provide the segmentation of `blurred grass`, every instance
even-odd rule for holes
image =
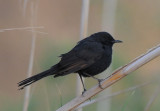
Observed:
[[[113,47],[113,63],[112,61],[113,70],[129,62],[137,56],[143,53],[149,48],[159,43],[160,27],[160,10],[159,5],[160,1],[156,0],[150,1],[131,1],[123,0],[118,2],[115,31],[114,37],[123,41],[123,44],[119,44]],[[45,27],[44,32],[50,33],[47,35],[38,34],[36,48],[34,67],[34,74],[38,73],[49,68],[60,60],[59,55],[68,51],[78,42],[80,15],[80,5],[79,1],[72,1],[70,0],[66,2],[56,0],[58,1],[40,1],[39,4],[40,10],[38,13],[38,24]],[[24,91],[17,91],[17,82],[26,77],[25,73],[28,66],[28,58],[30,47],[30,34],[26,31],[10,31],[12,32],[0,33],[0,42],[1,46],[0,49],[1,53],[0,57],[1,61],[0,84],[1,84],[0,91],[0,111],[21,111],[23,106],[23,97]],[[159,67],[160,59],[158,58],[151,62],[112,86],[112,91],[114,92],[151,80],[156,80],[153,83],[140,89],[135,90],[134,94],[131,92],[119,95],[112,98],[111,111],[143,111],[152,94],[157,86],[159,86]],[[76,78],[75,73],[67,76],[61,77],[55,79],[51,76],[32,85],[33,89],[29,107],[29,111],[53,111],[62,106],[61,105],[60,95],[56,86],[57,83],[62,93],[62,104],[66,103],[75,97],[76,83]],[[15,1],[13,5],[10,1],[1,2],[0,12],[1,18],[1,28],[7,28],[28,26],[28,20],[24,20],[22,16],[20,16],[20,9],[15,9],[18,7]],[[91,10],[89,20],[89,34],[96,32],[101,30],[101,17],[102,1],[94,0],[91,4]],[[151,111],[156,111],[160,110],[160,96],[158,96],[151,107]],[[87,78],[85,83],[88,89],[98,82],[91,78]],[[96,102],[95,104],[85,107],[83,111],[96,111]],[[28,15],[26,19],[31,17],[27,11]]]
[[[61,103],[60,96],[58,92],[56,85],[57,84],[60,89],[62,93],[62,104],[66,104],[67,102],[71,100],[75,97],[76,81],[76,75],[72,74],[67,76],[56,78],[56,79],[51,76],[34,84],[33,83],[34,92],[32,92],[32,94],[29,106],[29,111],[43,111],[47,109],[49,109],[53,111],[61,107]],[[135,90],[134,94],[132,96],[130,92],[125,94],[122,94],[118,96],[112,98],[111,111],[119,111],[117,110],[126,111],[142,111],[144,108],[147,102],[144,88],[140,89]],[[47,69],[58,61],[59,61],[57,56],[59,56],[62,52],[66,52],[74,46],[74,44],[73,43],[63,44],[62,46],[62,43],[58,44],[54,44],[48,40],[49,41],[44,41],[40,44],[45,44],[43,49],[47,49],[47,50],[40,52],[44,54],[43,55],[40,59],[40,69],[43,70]],[[113,91],[118,91],[123,89],[127,87],[131,87],[133,84],[137,84],[143,82],[138,80],[138,74],[139,76],[138,70],[131,75],[128,76],[111,87]],[[4,111],[11,111],[9,110],[15,111],[19,111],[21,110],[23,105],[21,101],[15,103],[12,99],[10,104],[6,99],[7,104],[3,105],[4,106],[0,108]],[[125,60],[118,55],[118,53],[115,53],[113,57],[113,61],[112,66],[113,64],[113,69],[115,69],[128,62],[124,62],[130,60]],[[87,89],[91,87],[98,82],[96,81],[91,78],[86,78],[86,83]],[[84,111],[96,111],[96,102],[95,104],[88,106],[84,108]],[[155,105],[154,104],[155,108],[159,108],[157,101]],[[46,102],[46,95],[48,96],[48,102]],[[47,93],[48,94],[45,94],[45,88]]]
[[[60,96],[57,89],[56,84],[57,84],[61,91],[62,95],[62,104],[66,104],[67,102],[71,100],[75,97],[76,81],[76,75],[72,74],[67,76],[56,78],[56,79],[51,76],[34,84],[33,88],[34,92],[32,92],[32,94],[29,106],[29,111],[43,111],[47,109],[49,109],[53,111],[61,107],[61,103]],[[122,94],[118,96],[112,98],[111,111],[119,111],[117,110],[126,111],[141,111],[143,110],[145,106],[147,101],[145,93],[145,88],[141,88],[143,89],[139,89],[135,90],[133,96],[130,92],[125,94]],[[59,59],[58,57],[61,53],[69,51],[75,44],[66,41],[66,44],[63,43],[55,44],[48,39],[48,40],[40,42],[40,47],[44,46],[43,48],[48,50],[46,50],[39,52],[44,54],[43,55],[40,59],[40,65],[39,65],[41,70],[44,70],[48,68],[60,60],[57,59]],[[138,80],[139,71],[137,71],[130,75],[128,76],[116,84],[112,86],[112,90],[115,92],[123,89],[127,87],[131,87],[134,84],[138,84],[142,82]],[[4,106],[0,108],[4,111],[11,111],[9,110],[15,111],[19,111],[21,110],[23,105],[21,101],[15,103],[12,99],[9,103],[7,99],[6,102],[7,104],[3,105]],[[130,60],[127,60],[122,57],[120,57],[118,53],[114,52],[113,61],[112,65],[114,70],[115,69],[128,62]],[[87,78],[85,83],[87,87],[87,89],[91,87],[98,82],[96,81],[91,78]],[[84,108],[84,111],[96,111],[96,106],[97,102],[92,105],[88,106]],[[152,107],[156,108],[154,109],[159,108],[157,101],[156,104]],[[48,98],[48,102],[46,102],[46,98]],[[44,90],[46,90],[46,95]]]

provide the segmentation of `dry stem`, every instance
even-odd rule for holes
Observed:
[[[90,98],[94,96],[105,89],[106,88],[107,88],[119,80],[126,76],[130,73],[134,71],[150,61],[159,56],[160,56],[160,45],[158,45],[158,46],[151,49],[145,54],[137,58],[128,64],[118,69],[114,72],[112,73],[110,77],[106,78],[105,80],[101,82],[101,86],[104,88],[102,89],[97,85],[93,87],[87,91],[85,92],[83,96],[82,95],[75,98],[71,101],[66,104],[60,108],[55,111],[70,111],[76,108],[81,104]]]

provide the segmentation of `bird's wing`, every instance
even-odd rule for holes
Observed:
[[[71,73],[76,72],[80,70],[88,67],[94,63],[101,58],[102,55],[104,50],[103,49],[101,44],[96,42],[84,42],[77,44],[71,51],[65,54],[62,54],[61,57],[62,57],[60,62],[58,64],[58,69],[57,73],[58,72],[55,76],[55,77],[65,75]]]

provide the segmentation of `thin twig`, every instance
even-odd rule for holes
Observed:
[[[27,30],[25,31],[30,31],[42,34],[47,34],[49,33],[39,31]]]
[[[102,29],[105,30],[106,30],[112,34],[114,33],[115,20],[116,16],[117,2],[119,0],[103,0],[104,4],[103,2],[103,15],[102,19],[103,17],[102,21],[103,25],[102,23]]]
[[[28,29],[32,30],[32,29],[45,28],[42,26],[38,26],[40,27],[25,27],[13,28],[1,29],[0,28],[0,32],[8,31],[19,30],[28,30]]]
[[[114,35],[114,31],[115,21],[116,15],[117,3],[118,0],[103,0],[103,4],[102,2],[103,6],[101,7],[103,7],[102,14],[102,29],[103,31],[107,31],[111,33],[113,35]],[[111,99],[107,99],[107,100],[102,102],[98,102],[97,106],[97,110],[100,111],[104,111],[102,110],[109,111],[111,110]],[[108,95],[112,93],[112,87],[109,88],[98,95],[100,98],[103,95],[107,95],[108,93]],[[101,78],[107,77],[106,76],[106,72],[104,72],[98,76],[100,77]],[[110,66],[107,70],[108,73],[111,73],[112,69],[112,65],[110,65]]]
[[[90,0],[82,0],[82,9],[81,20],[80,33],[80,39],[82,39],[87,35],[88,27],[88,22],[89,10],[89,6]]]
[[[82,95],[75,98],[74,99],[63,106],[60,108],[56,110],[59,111],[69,111],[73,110],[79,106],[81,104],[90,98],[94,96],[105,89],[106,88],[107,88],[121,79],[128,75],[132,72],[136,70],[145,64],[157,57],[160,56],[160,45],[158,45],[158,46],[149,51],[138,58],[137,58],[128,64],[118,69],[114,72],[113,72],[111,76],[105,79],[105,80],[101,82],[101,86],[104,88],[102,89],[98,86],[100,85],[97,85],[93,87],[87,91]]]
[[[153,94],[147,104],[144,111],[149,111],[150,108],[153,103],[157,97],[160,93],[160,86],[158,86],[158,87]]]
[[[47,108],[46,111],[51,111],[50,103],[48,94],[46,86],[46,84],[43,84],[44,93],[45,97],[45,103]]]
[[[57,89],[58,89],[58,93],[60,98],[60,103],[62,107],[63,102],[62,104],[63,100],[62,102],[62,93],[60,88],[57,83],[55,84]]]
[[[88,26],[88,22],[89,8],[89,4],[90,0],[82,0],[82,8],[81,17],[80,32],[80,40],[87,36]],[[77,76],[77,84],[76,95],[78,96],[82,94],[83,89],[81,81],[78,75]],[[82,111],[82,109],[78,109],[80,110],[76,110],[78,111]],[[83,80],[84,82],[84,79]]]
[[[28,70],[27,77],[30,77],[32,74],[33,64],[34,60],[34,56],[36,41],[36,37],[35,28],[33,28],[34,24],[34,18],[35,20],[34,12],[35,14],[34,9],[34,4],[33,3],[35,2],[32,2],[31,7],[31,16],[32,16],[31,20],[31,24],[32,28],[31,27],[32,33],[32,42],[30,56],[29,62],[29,66]],[[29,102],[30,96],[30,92],[31,86],[29,86],[25,89],[24,102],[23,111],[28,111]]]

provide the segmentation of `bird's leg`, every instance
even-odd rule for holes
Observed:
[[[86,73],[84,74],[86,75],[93,78],[94,79],[98,81],[98,84],[101,89],[105,89],[101,86],[101,81],[105,80],[104,79],[100,79],[93,76]]]
[[[82,76],[80,73],[79,76],[81,80],[83,87],[84,91],[83,89],[82,95],[85,93],[86,89],[83,81]]]

